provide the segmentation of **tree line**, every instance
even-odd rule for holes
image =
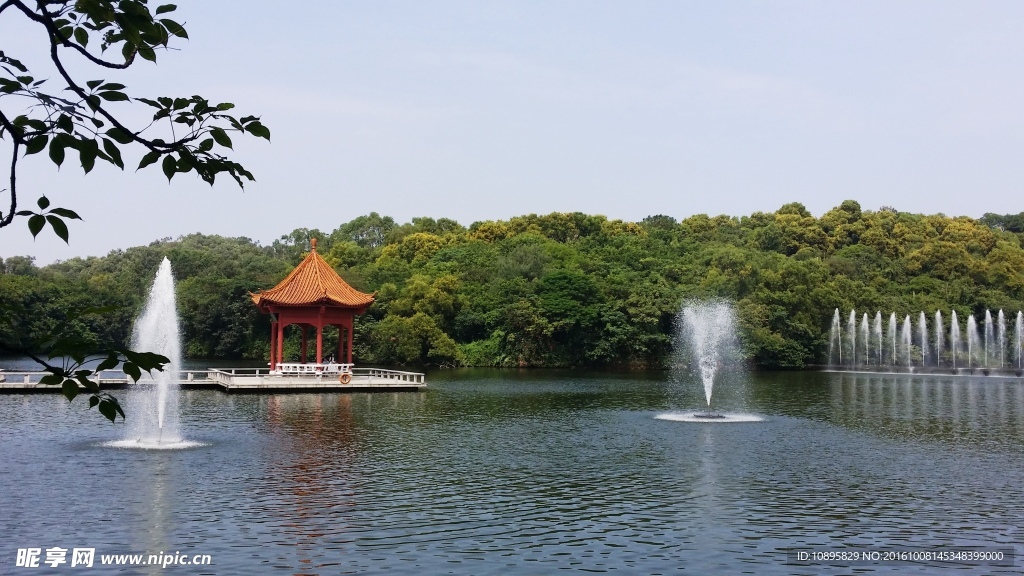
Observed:
[[[160,261],[168,256],[176,274],[184,353],[189,357],[266,359],[269,345],[269,320],[252,305],[248,293],[274,286],[310,251],[310,239],[318,238],[318,252],[357,290],[377,293],[377,301],[356,323],[355,357],[362,364],[455,366],[550,367],[597,366],[655,368],[671,365],[677,312],[687,299],[719,297],[735,302],[743,354],[754,365],[766,368],[799,368],[825,361],[832,309],[893,311],[899,315],[939,309],[966,315],[989,309],[1024,309],[1024,215],[987,214],[981,219],[907,213],[885,207],[869,212],[854,201],[848,201],[816,218],[799,202],[742,217],[697,215],[681,220],[660,214],[632,223],[579,213],[528,215],[464,226],[451,219],[416,218],[405,224],[375,213],[355,218],[329,232],[300,228],[264,247],[249,239],[195,234],[116,251],[103,257],[77,258],[38,268],[29,256],[0,259],[0,293],[15,321],[1,326],[0,341],[22,342],[56,332],[72,334],[100,347],[124,346]],[[287,334],[286,355],[298,357],[298,331]],[[329,332],[325,350],[337,344]]]

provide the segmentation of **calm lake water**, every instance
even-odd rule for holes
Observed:
[[[732,378],[714,391],[721,408],[764,415],[764,422],[722,424],[664,421],[656,415],[702,407],[700,384],[661,374],[463,370],[430,373],[427,393],[234,395],[203,391],[182,392],[181,425],[184,437],[206,445],[181,451],[138,451],[103,447],[104,442],[120,439],[124,429],[54,395],[0,395],[0,574],[45,574],[50,568],[15,568],[17,548],[95,547],[97,567],[56,570],[76,574],[547,574],[570,571],[628,574],[806,574],[895,573],[1021,574],[1024,556],[1014,566],[882,564],[788,565],[787,549],[942,550],[955,545],[1024,550],[1024,384],[1020,380],[801,373],[761,373]],[[98,567],[100,554],[210,554],[212,566]]]

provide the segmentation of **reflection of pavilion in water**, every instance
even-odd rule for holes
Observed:
[[[362,394],[289,394],[268,396],[265,404],[268,429],[287,448],[281,452],[289,457],[270,461],[267,472],[268,488],[277,502],[269,508],[286,512],[279,517],[277,526],[290,537],[299,564],[314,569],[321,562],[337,562],[339,547],[351,546],[358,536],[349,520],[357,504],[360,488],[366,480],[356,475],[363,468],[357,462],[367,441],[364,433],[369,423],[361,422],[360,414],[371,412],[376,405],[414,402],[422,395],[366,393]]]
[[[1024,431],[1024,383],[1011,379],[918,377],[856,374],[838,374],[832,379],[830,406],[833,421],[859,428],[865,428],[893,435],[968,442],[983,440],[994,435],[1007,434],[1018,436]]]

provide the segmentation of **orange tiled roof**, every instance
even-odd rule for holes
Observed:
[[[352,288],[317,254],[315,240],[313,240],[313,250],[288,276],[272,289],[251,294],[253,302],[261,308],[266,305],[283,305],[287,306],[306,305],[331,305],[356,308],[366,307],[374,302],[374,295],[362,293]]]

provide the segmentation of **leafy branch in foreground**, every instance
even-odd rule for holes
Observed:
[[[222,154],[233,147],[231,131],[270,139],[270,132],[256,116],[237,117],[227,113],[235,107],[230,103],[212,103],[202,96],[142,98],[129,96],[123,84],[96,79],[83,82],[71,76],[65,65],[65,56],[69,53],[110,72],[128,69],[138,57],[155,63],[157,50],[168,50],[171,38],[188,39],[184,26],[164,15],[177,10],[174,4],[162,4],[151,11],[146,0],[38,0],[34,4],[25,0],[6,0],[0,4],[0,16],[20,17],[37,25],[46,39],[49,60],[58,78],[39,78],[20,60],[0,48],[0,140],[11,141],[8,195],[11,200],[7,212],[0,211],[0,229],[12,223],[15,216],[26,216],[34,237],[48,224],[67,243],[69,234],[63,219],[77,219],[79,215],[68,209],[54,209],[45,214],[18,209],[17,171],[19,160],[46,150],[50,159],[59,169],[69,152],[76,153],[82,168],[87,175],[99,159],[124,170],[122,146],[133,146],[144,151],[137,170],[158,163],[169,181],[177,173],[195,172],[204,181],[212,185],[219,174],[228,173],[240,187],[255,177],[241,165]],[[138,102],[156,110],[148,124],[140,128],[130,128],[112,113],[116,105]],[[104,57],[110,48],[119,50],[121,58],[116,60]],[[43,196],[37,202],[43,211],[49,203]]]
[[[148,352],[136,352],[121,347],[108,350],[97,350],[68,326],[84,315],[108,313],[110,308],[88,308],[78,313],[68,314],[63,325],[53,332],[61,334],[44,342],[20,343],[14,307],[8,304],[0,305],[4,320],[0,322],[0,351],[25,355],[40,365],[47,374],[38,383],[46,385],[61,386],[63,395],[71,402],[84,390],[89,396],[89,408],[97,407],[100,413],[114,423],[118,414],[124,419],[125,415],[116,397],[102,391],[99,381],[102,371],[119,368],[137,383],[144,371],[151,374],[153,370],[162,371],[170,359],[161,355]],[[47,349],[46,359],[36,355],[33,350]]]
[[[243,166],[224,155],[233,148],[232,132],[270,139],[270,132],[256,116],[237,117],[229,113],[235,106],[230,103],[212,103],[202,96],[141,98],[130,96],[125,85],[111,80],[74,78],[66,65],[73,57],[102,70],[103,77],[131,67],[139,58],[155,63],[158,50],[169,50],[172,38],[189,39],[184,27],[167,16],[177,9],[174,4],[162,4],[151,10],[147,0],[0,0],[0,19],[11,19],[16,27],[39,31],[39,47],[45,47],[47,70],[41,74],[25,65],[25,57],[0,39],[0,142],[10,143],[8,187],[0,189],[0,202],[5,191],[10,199],[6,212],[0,206],[0,229],[9,225],[18,217],[24,217],[34,238],[48,225],[65,243],[70,239],[66,220],[81,219],[73,209],[51,207],[47,196],[37,198],[38,211],[19,209],[18,162],[45,150],[50,161],[60,168],[70,154],[76,154],[84,173],[92,172],[98,159],[123,170],[126,164],[122,149],[142,152],[137,170],[158,163],[169,182],[176,173],[194,172],[211,186],[219,174],[229,174],[240,187],[255,178]],[[115,397],[100,391],[99,372],[119,366],[137,382],[143,370],[161,369],[168,360],[162,356],[116,348],[96,352],[87,338],[67,324],[46,330],[56,336],[47,341],[22,344],[17,325],[28,322],[35,310],[7,310],[13,307],[0,300],[0,350],[26,354],[48,372],[42,383],[62,386],[65,396],[72,400],[82,387],[91,394],[89,403],[112,421],[123,412]],[[121,119],[136,108],[155,109],[151,119],[144,126],[131,127]]]

